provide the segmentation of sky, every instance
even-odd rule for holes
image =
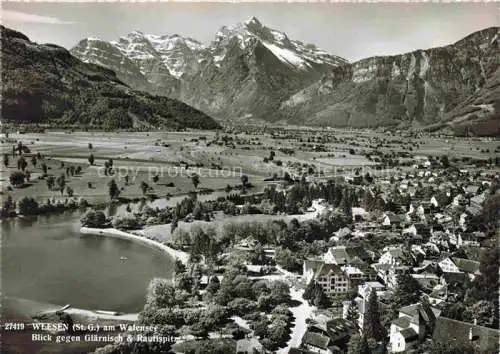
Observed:
[[[242,3],[174,2],[126,3],[62,3],[2,2],[2,24],[22,32],[36,42],[57,44],[69,49],[82,39],[88,37],[96,37],[106,40],[115,40],[134,30],[156,35],[177,34],[197,39],[204,44],[213,40],[218,29],[225,25],[234,25],[255,16],[265,25],[283,32],[290,38],[314,44],[332,54],[338,55],[352,61],[376,55],[388,55],[450,44],[477,30],[499,25],[499,3],[492,3],[294,3],[264,3],[250,2]]]

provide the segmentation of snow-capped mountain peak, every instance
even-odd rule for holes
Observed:
[[[242,50],[252,47],[259,43],[264,46],[274,54],[274,56],[286,64],[300,70],[306,70],[315,65],[322,65],[337,66],[346,63],[344,59],[329,54],[325,51],[313,45],[294,40],[290,40],[286,34],[277,30],[264,26],[257,18],[253,17],[243,23],[239,23],[234,26],[223,26],[216,34],[216,40],[212,43],[211,48],[215,63],[219,65],[224,59],[228,46],[230,42],[236,40]]]
[[[243,23],[248,26],[249,25],[253,25],[262,26],[261,22],[254,16],[253,16],[248,20]]]
[[[88,38],[84,50],[82,40],[73,50],[84,60],[101,64],[98,53],[105,45],[113,47],[107,50],[114,52],[118,51],[122,56],[135,63],[139,68],[141,73],[146,76],[151,70],[167,73],[177,78],[179,78],[197,62],[195,58],[199,52],[205,50],[205,46],[199,42],[191,38],[183,37],[177,34],[171,35],[158,35],[146,34],[138,30],[134,30],[126,35],[108,43],[94,38]],[[103,43],[92,45],[92,41],[98,41]]]

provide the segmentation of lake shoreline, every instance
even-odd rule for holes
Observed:
[[[189,260],[189,254],[185,252],[178,250],[172,248],[156,240],[148,238],[147,237],[127,232],[112,228],[96,228],[80,227],[80,233],[86,235],[90,235],[111,237],[124,239],[133,241],[141,243],[146,245],[160,250],[164,252],[174,259],[177,259],[185,265],[187,265]]]

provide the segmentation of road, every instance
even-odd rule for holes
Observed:
[[[307,329],[306,319],[313,316],[314,307],[309,305],[302,297],[304,290],[300,289],[291,288],[290,293],[292,300],[299,301],[301,305],[294,307],[290,308],[295,318],[291,333],[291,337],[287,344],[285,348],[278,350],[277,354],[286,354],[293,347],[299,347],[303,336]]]

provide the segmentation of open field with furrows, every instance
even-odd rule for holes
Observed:
[[[50,131],[46,133],[10,133],[8,139],[2,136],[0,146],[0,153],[9,155],[9,166],[0,165],[0,182],[3,195],[11,195],[16,201],[27,195],[42,200],[49,198],[67,198],[67,193],[61,194],[57,188],[50,190],[42,176],[42,162],[48,166],[48,175],[57,177],[65,173],[68,166],[81,166],[82,173],[72,176],[66,176],[66,185],[73,189],[75,197],[83,197],[92,202],[108,201],[108,182],[114,178],[121,190],[120,197],[135,199],[144,196],[139,184],[144,181],[152,187],[151,193],[161,197],[168,195],[178,195],[195,190],[190,176],[194,173],[200,175],[199,189],[223,190],[227,185],[234,186],[241,184],[241,175],[245,174],[254,186],[248,193],[261,192],[267,183],[263,180],[275,174],[282,177],[285,171],[293,173],[313,167],[315,172],[321,171],[326,176],[350,171],[361,166],[372,166],[376,163],[366,158],[376,150],[383,153],[406,152],[415,157],[432,155],[437,156],[486,158],[498,156],[500,143],[494,140],[478,139],[442,138],[429,136],[417,137],[406,137],[367,131],[329,130],[282,130],[278,131],[237,133],[233,134],[201,131],[182,132],[80,132]],[[21,188],[11,188],[9,180],[10,174],[17,170],[18,155],[13,156],[12,149],[20,142],[31,150],[25,154],[32,180]],[[112,159],[115,172],[114,176],[105,176],[102,169],[105,161]],[[31,155],[41,153],[45,157],[34,166],[31,162]],[[88,158],[91,153],[95,158],[94,166],[90,166]],[[127,185],[124,178],[128,173],[129,180]],[[152,180],[154,175],[158,176],[157,183]],[[272,153],[274,158],[267,161]]]

